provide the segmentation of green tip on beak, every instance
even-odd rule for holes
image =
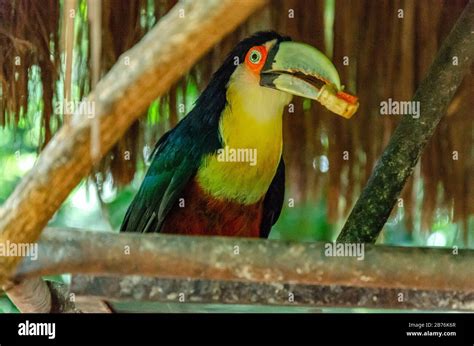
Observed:
[[[295,95],[319,101],[331,111],[344,117],[349,118],[354,114],[358,107],[357,98],[342,92],[342,88],[339,75],[333,63],[321,52],[315,48],[307,44],[289,41],[284,41],[274,46],[270,51],[266,62],[262,70],[260,85],[280,90]]]

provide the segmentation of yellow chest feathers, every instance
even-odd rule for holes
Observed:
[[[198,171],[197,178],[199,185],[206,191],[216,198],[223,199],[230,199],[245,204],[252,204],[258,202],[265,194],[276,172],[282,154],[282,120],[283,108],[291,101],[291,95],[275,90],[259,86],[255,77],[238,67],[231,78],[227,90],[227,104],[221,116],[220,125],[220,133],[224,146],[216,154],[207,156]]]

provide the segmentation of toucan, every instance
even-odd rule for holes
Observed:
[[[210,235],[266,238],[279,217],[284,200],[285,182],[285,166],[282,156],[282,116],[285,108],[295,95],[317,100],[336,113],[348,118],[355,112],[358,104],[355,97],[343,92],[338,73],[330,60],[322,53],[312,46],[294,41],[273,31],[257,33],[238,43],[212,77],[208,85],[196,101],[192,110],[171,130],[163,135],[157,143],[151,157],[151,163],[137,194],[126,212],[121,228],[125,232],[155,232],[188,235]]]

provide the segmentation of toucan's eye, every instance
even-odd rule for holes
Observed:
[[[267,54],[267,50],[266,50],[265,46],[253,46],[247,53],[245,59],[245,63],[248,69],[256,74],[260,73],[261,70],[265,62]]]
[[[249,59],[251,63],[256,64],[258,64],[260,61],[262,57],[262,54],[257,50],[252,50],[250,53]]]

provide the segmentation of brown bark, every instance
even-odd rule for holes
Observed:
[[[70,313],[79,312],[70,296],[69,287],[63,284],[51,281],[45,281],[40,277],[35,277],[24,280],[12,286],[5,289],[9,299],[13,302],[20,312],[25,313]],[[95,304],[97,307],[101,304]],[[90,311],[92,309],[88,307]]]
[[[14,303],[18,310],[24,313],[47,313],[51,312],[52,304],[52,296],[48,286],[41,278],[32,278],[23,281],[11,287],[6,290],[10,300]]]
[[[240,238],[178,236],[174,235],[95,232],[66,229],[47,229],[39,241],[37,261],[25,260],[18,269],[16,279],[22,279],[42,275],[63,273],[103,275],[135,275],[171,278],[253,282],[262,283],[293,283],[303,285],[336,285],[358,287],[379,287],[399,289],[436,290],[470,292],[474,291],[474,251],[460,249],[458,254],[450,249],[404,248],[366,245],[363,260],[348,256],[340,257],[326,256],[324,243],[291,243],[276,241]]]
[[[219,281],[180,279],[164,279],[134,276],[116,277],[92,277],[79,275],[72,278],[71,291],[75,293],[79,300],[91,302],[96,306],[97,301],[104,300],[113,302],[132,302],[135,309],[123,308],[118,311],[130,311],[141,312],[139,302],[143,302],[143,308],[148,312],[154,311],[150,302],[157,302],[166,303],[167,312],[185,309],[189,312],[194,312],[205,309],[205,304],[243,304],[255,306],[285,306],[292,307],[294,313],[306,306],[306,312],[315,312],[315,308],[328,307],[390,309],[443,310],[474,311],[474,293],[438,290],[418,290],[414,288],[391,288],[355,287],[325,284],[321,285],[305,285],[297,283],[255,283],[232,281]],[[172,302],[177,305],[170,308]]]
[[[267,2],[264,0],[211,0],[203,2],[180,2],[134,47],[124,54],[112,69],[98,84],[95,90],[89,95],[88,100],[95,103],[95,117],[100,121],[100,157],[105,154],[140,114],[142,114],[150,102],[162,94],[202,56],[205,52],[246,18],[255,10]],[[90,170],[94,163],[91,157],[91,125],[94,120],[75,115],[73,120],[62,128],[43,151],[34,167],[24,178],[0,210],[0,242],[28,243],[35,242],[51,217],[71,191]],[[19,261],[18,257],[0,257],[0,284],[5,283]]]

